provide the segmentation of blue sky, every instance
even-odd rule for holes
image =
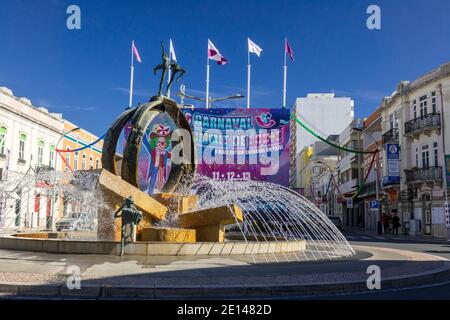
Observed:
[[[134,38],[143,62],[135,68],[135,101],[145,102],[157,89],[159,78],[153,75],[152,69],[160,60],[160,40],[167,42],[172,37],[179,62],[187,71],[183,80],[189,94],[204,95],[207,38],[210,38],[230,63],[224,66],[211,65],[211,93],[215,96],[246,92],[247,36],[264,49],[260,58],[252,56],[252,107],[280,107],[282,99],[282,82],[283,42],[286,35],[295,53],[296,62],[288,64],[288,102],[291,106],[296,97],[311,92],[334,92],[340,96],[351,96],[355,101],[356,116],[363,117],[369,115],[379,103],[382,97],[391,93],[400,80],[411,80],[450,60],[450,37],[449,0],[391,0],[387,1],[341,0],[274,0],[206,1],[202,0],[140,1],[77,1],[54,0],[50,1],[0,0],[0,86],[10,87],[17,96],[28,96],[37,106],[45,106],[53,112],[62,112],[67,119],[99,135],[106,131],[112,121],[127,105],[130,67],[130,42]],[[382,29],[371,31],[366,28],[366,9],[371,3],[381,6]],[[81,7],[81,30],[70,31],[66,27],[66,7],[75,3]],[[244,106],[244,99],[238,104],[231,102],[230,106]]]

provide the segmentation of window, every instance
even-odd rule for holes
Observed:
[[[434,166],[437,167],[438,165],[438,143],[436,142],[433,143],[434,155]]]
[[[0,127],[0,155],[4,155],[5,153],[5,149],[6,133],[7,131],[5,127]]]
[[[90,156],[89,163],[89,169],[92,170],[93,168],[93,158],[94,157]]]
[[[428,145],[423,145],[422,148],[422,168],[428,168],[429,166],[429,156]]]
[[[22,133],[21,135],[20,133],[19,146],[19,161],[25,161],[25,149],[26,135]]]
[[[351,180],[357,179],[359,174],[358,175],[359,169],[357,169],[353,168],[352,170],[351,168],[351,176],[352,174]]]
[[[72,169],[77,170],[78,170],[78,151],[75,151],[74,160],[74,168]]]
[[[83,154],[82,157],[82,170],[86,170],[86,154]]]
[[[98,158],[96,161],[96,169],[99,169],[100,167],[99,161],[100,162]]]
[[[426,116],[427,114],[427,96],[425,95],[419,98],[420,102],[419,101],[420,111],[420,117],[422,118]]]
[[[391,113],[389,116],[389,125],[390,125],[389,129],[393,129],[395,126],[395,120],[394,113]]]
[[[417,146],[415,149],[415,158],[416,168],[420,167],[419,166],[419,154]]]
[[[38,165],[42,165],[43,163],[43,157],[44,149],[45,145],[43,140],[38,140],[38,154],[37,161]]]
[[[55,149],[56,148],[52,145],[50,146],[49,159],[49,166],[50,168],[54,168]]]
[[[413,100],[413,104],[412,107],[413,111],[413,115],[414,119],[417,118],[417,101],[415,100]]]
[[[66,167],[67,169],[70,165],[70,157],[71,153],[70,152],[66,152],[65,157]],[[70,151],[70,147],[69,149],[67,146],[66,151]]]
[[[433,113],[437,113],[437,105],[436,92],[432,92],[431,95],[431,99],[432,111]]]

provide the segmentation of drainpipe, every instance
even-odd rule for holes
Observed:
[[[442,153],[443,162],[442,160],[443,167],[442,165],[443,184],[445,199],[445,203],[444,208],[449,205],[448,204],[448,191],[446,172],[445,145],[445,141],[444,110],[444,101],[443,97],[442,84],[438,84],[438,88],[440,97],[441,124],[441,131]],[[450,231],[447,227],[447,239],[450,240]]]

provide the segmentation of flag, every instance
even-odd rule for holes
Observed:
[[[228,61],[225,57],[221,55],[219,51],[209,39],[208,40],[208,58],[217,62],[218,65],[223,65],[227,63],[228,63]]]
[[[176,54],[175,53],[173,43],[171,38],[170,41],[170,51],[171,59],[176,62],[177,62]]]
[[[250,39],[248,37],[248,51],[252,53],[255,53],[259,58],[261,53],[262,49]]]
[[[286,37],[285,42],[285,54],[286,52],[289,56],[292,62],[293,61],[294,61],[293,51],[290,46]]]
[[[132,51],[136,59],[140,64],[141,62],[141,60],[138,52],[136,47],[134,43],[134,41],[132,41]]]

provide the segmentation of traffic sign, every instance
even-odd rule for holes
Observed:
[[[370,210],[373,211],[378,211],[379,207],[379,201],[377,200],[371,200],[370,203]]]
[[[347,198],[346,200],[347,208],[353,208],[353,198],[349,197],[351,198]]]

